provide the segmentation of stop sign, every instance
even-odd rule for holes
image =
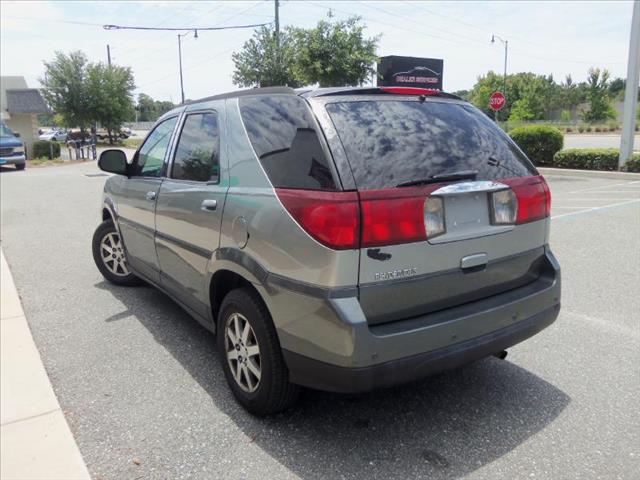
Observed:
[[[489,106],[492,110],[496,111],[500,110],[505,106],[506,102],[505,96],[502,92],[498,91],[493,93],[490,97]]]

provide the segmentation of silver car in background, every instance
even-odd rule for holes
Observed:
[[[163,290],[216,336],[222,367],[233,394],[250,412],[263,415],[281,411],[294,403],[301,386],[339,392],[361,392],[411,381],[491,355],[504,355],[504,350],[534,335],[555,321],[560,307],[560,268],[548,245],[550,200],[548,185],[517,146],[484,114],[460,98],[434,90],[397,87],[297,90],[277,87],[248,90],[202,99],[174,109],[159,120],[128,164],[122,151],[109,149],[100,156],[99,167],[116,175],[106,180],[101,222],[93,238],[93,258],[105,278],[118,285],[134,285],[142,280]]]

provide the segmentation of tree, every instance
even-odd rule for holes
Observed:
[[[610,119],[616,119],[616,113],[610,103],[608,90],[609,82],[609,73],[607,69],[602,70],[593,67],[589,69],[587,82],[588,86],[588,92],[589,110],[584,112],[582,116],[585,121],[592,122],[604,121]]]
[[[361,85],[376,72],[374,65],[377,60],[377,46],[380,36],[365,38],[364,33],[365,26],[361,23],[361,17],[354,16],[342,21],[333,21],[330,14],[327,20],[321,20],[314,29],[303,29],[299,28],[294,30],[296,51],[295,66],[296,76],[300,78],[304,84],[313,84],[318,83],[321,87],[336,86],[348,86]]]
[[[86,92],[88,100],[89,116],[92,121],[98,123],[107,130],[111,144],[113,143],[112,132],[118,130],[124,121],[131,116],[133,109],[133,90],[135,86],[133,77],[130,67],[108,66],[101,62],[96,64],[89,64],[86,76]]]
[[[161,101],[155,100],[147,94],[141,93],[138,96],[138,101],[135,109],[138,111],[138,121],[146,122],[157,120],[160,116],[176,107],[171,101]]]
[[[88,100],[85,90],[86,71],[88,62],[86,56],[80,50],[66,54],[56,51],[54,61],[44,63],[45,69],[44,77],[39,80],[43,87],[42,94],[45,100],[54,112],[61,114],[65,127],[80,127],[82,132],[90,123]]]
[[[232,53],[232,58],[235,68],[232,79],[233,83],[239,86],[246,87],[289,86],[294,88],[303,85],[294,73],[294,47],[291,27],[280,31],[278,44],[274,28],[264,26],[254,32],[253,38],[244,43],[241,51]]]

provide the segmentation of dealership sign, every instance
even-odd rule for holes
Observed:
[[[397,56],[388,56],[380,58],[378,65],[378,86],[394,86],[417,87],[428,88],[442,90],[443,60],[439,59]]]
[[[495,111],[499,111],[505,106],[506,102],[506,98],[502,92],[497,91],[493,93],[490,97],[489,104],[489,108]]]

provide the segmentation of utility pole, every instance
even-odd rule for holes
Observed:
[[[181,103],[184,104],[185,100],[183,81],[182,65],[181,48],[181,35],[179,34],[177,35],[178,39],[179,61],[180,80],[181,94]]]
[[[275,27],[276,43],[279,49],[280,42],[280,38],[279,17],[279,0],[274,0],[275,12]]]
[[[107,53],[108,61],[108,65],[110,68],[112,64],[111,61],[110,45],[108,43],[107,46]]]
[[[634,2],[630,37],[628,64],[625,93],[623,117],[623,126],[621,138],[619,161],[619,168],[620,170],[631,157],[633,151],[635,122],[635,114],[637,105],[638,87],[640,79],[640,2]]]
[[[507,82],[507,66],[508,44],[508,40],[503,39],[497,35],[492,35],[491,44],[495,43],[495,39],[498,39],[504,46],[504,67],[503,88],[503,92],[502,92],[505,97],[506,102],[507,94],[506,88]],[[497,120],[497,111],[495,117]]]

